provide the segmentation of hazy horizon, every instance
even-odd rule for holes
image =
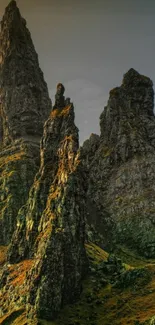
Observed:
[[[66,88],[65,97],[71,97],[75,107],[75,121],[80,131],[80,141],[82,142],[92,133],[99,133],[99,117],[105,106],[111,89],[120,85],[124,74],[132,67],[141,73],[149,77],[155,82],[154,57],[155,59],[155,37],[154,33],[155,25],[155,4],[153,0],[144,1],[144,0],[128,1],[118,0],[117,3],[113,0],[79,1],[63,0],[55,1],[57,0],[17,0],[17,4],[20,10],[22,15],[26,20],[37,52],[39,56],[40,67],[43,71],[53,103],[56,86],[57,82],[62,82]],[[10,1],[0,0],[0,12],[1,18],[4,13],[5,8]]]

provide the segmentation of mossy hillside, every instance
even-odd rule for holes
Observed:
[[[34,151],[36,155],[34,157],[30,149],[29,145],[25,145],[21,143],[21,144],[10,147],[6,150],[0,153],[0,244],[5,245],[9,244],[11,238],[16,224],[16,219],[19,208],[27,201],[29,190],[31,186],[36,172],[38,168],[37,164],[38,164],[39,151],[37,147]]]
[[[62,309],[57,319],[53,322],[41,320],[38,321],[38,325],[107,325],[111,324],[116,325],[124,325],[128,324],[133,325],[150,325],[155,314],[155,308],[154,304],[155,296],[155,261],[151,260],[148,261],[125,249],[120,247],[122,261],[125,262],[123,274],[128,274],[132,272],[131,280],[126,286],[116,285],[122,277],[115,274],[103,273],[102,279],[94,270],[107,261],[109,254],[97,246],[91,243],[86,244],[87,253],[90,261],[90,271],[83,283],[83,289],[80,300],[76,304],[69,305]],[[4,317],[0,318],[0,324],[7,325],[25,325],[27,321],[26,319],[25,312],[21,314],[17,315],[16,319],[10,322],[8,317],[12,318],[10,312],[5,321]],[[144,272],[144,277],[140,278],[139,276],[134,278],[133,273],[137,271],[138,272]],[[16,306],[16,312],[19,312],[19,306]],[[131,259],[131,265],[125,263],[130,262]],[[19,281],[14,279],[14,283]],[[28,265],[26,261],[24,266]],[[23,263],[18,266],[22,267]],[[17,279],[19,279],[19,275],[17,275]]]
[[[117,245],[114,250],[115,255],[119,257],[123,260],[125,264],[133,268],[138,268],[145,267],[145,266],[153,263],[154,265],[155,263],[155,259],[147,259],[140,255],[138,255],[136,250],[134,251],[133,249],[131,250],[125,246],[121,245]]]
[[[73,305],[68,306],[63,309],[55,322],[40,321],[40,324],[45,325],[84,325],[88,324],[95,325],[107,325],[111,324],[116,325],[123,325],[130,324],[134,325],[139,324],[151,324],[149,320],[155,315],[154,298],[155,300],[155,265],[154,261],[148,265],[147,260],[145,260],[139,256],[137,257],[128,251],[128,262],[131,257],[131,265],[124,263],[125,269],[123,274],[126,274],[131,280],[128,284],[125,280],[125,286],[116,287],[114,278],[114,284],[111,278],[111,283],[107,282],[100,282],[101,279],[93,277],[91,272],[83,284],[83,290],[80,301]],[[102,262],[107,260],[109,254],[93,244],[87,245],[87,251],[90,261],[92,267],[98,265]],[[132,282],[133,276],[129,277],[128,274],[132,274],[137,271],[139,274]],[[138,277],[141,272],[145,275],[142,277]],[[127,262],[126,257],[123,262]],[[123,259],[123,251],[122,253],[122,261]],[[135,265],[133,268],[133,260]],[[108,274],[106,279],[108,280]]]

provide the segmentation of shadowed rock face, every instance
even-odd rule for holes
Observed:
[[[89,222],[95,224],[96,228],[104,237],[103,244],[114,247],[114,243],[122,243],[136,249],[142,254],[148,257],[153,257],[155,253],[155,166],[155,119],[153,111],[154,97],[152,81],[148,78],[141,75],[133,69],[130,69],[124,76],[121,87],[114,88],[110,93],[108,103],[100,117],[101,135],[92,161],[88,158],[92,154],[90,149],[88,154],[83,146],[84,160],[87,166],[89,172],[88,191],[88,205],[90,208]]]
[[[27,303],[27,309],[29,317],[33,319],[36,315],[41,318],[49,319],[54,318],[57,313],[64,304],[75,301],[80,294],[81,290],[81,282],[86,270],[87,262],[84,245],[85,237],[85,226],[86,206],[85,202],[86,190],[86,179],[84,171],[80,161],[78,133],[78,130],[74,123],[74,111],[73,104],[53,110],[50,117],[45,124],[43,137],[41,143],[41,165],[29,195],[29,199],[27,203],[19,212],[16,231],[13,237],[9,253],[9,261],[16,262],[24,258],[34,258],[34,265],[29,273],[28,277],[29,295]]]
[[[16,217],[21,206],[25,203],[28,198],[28,193],[31,186],[39,164],[39,144],[43,129],[43,124],[49,115],[51,108],[51,101],[48,94],[47,86],[44,80],[43,75],[39,67],[38,58],[33,45],[30,34],[26,26],[26,22],[21,16],[15,1],[11,1],[6,10],[1,23],[0,44],[0,152],[0,223],[0,244],[4,245],[9,244],[12,235],[15,228],[16,221]]]
[[[47,86],[44,80],[42,71],[39,69],[38,57],[31,39],[31,35],[26,26],[26,21],[21,16],[15,1],[11,1],[6,10],[1,23],[0,44],[0,111],[1,121],[0,132],[1,140],[5,146],[6,145],[10,144],[13,140],[21,137],[30,140],[39,141],[43,131],[43,124],[50,112],[51,108],[51,101],[48,94]]]

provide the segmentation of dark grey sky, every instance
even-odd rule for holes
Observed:
[[[99,133],[99,116],[107,102],[109,91],[114,87],[120,85],[124,73],[131,67],[148,76],[155,82],[155,0],[16,0],[22,14],[26,20],[39,56],[40,65],[44,73],[52,100],[55,92],[56,84],[60,82],[64,83],[66,90],[66,96],[71,97],[75,105],[76,123],[80,130],[80,138],[81,142],[88,137],[92,133]],[[9,1],[5,0],[0,0],[0,15],[2,16],[5,8]]]

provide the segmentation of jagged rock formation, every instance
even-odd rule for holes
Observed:
[[[1,24],[0,49],[0,75],[1,79],[0,106],[1,125],[0,130],[2,152],[1,174],[4,178],[1,182],[2,215],[1,220],[2,231],[1,244],[8,244],[16,225],[9,250],[8,257],[10,261],[16,263],[21,260],[20,264],[10,266],[6,264],[2,271],[1,284],[1,292],[3,296],[1,308],[1,313],[6,312],[17,306],[22,307],[26,298],[27,313],[29,318],[28,322],[34,321],[35,317],[53,318],[63,305],[77,299],[81,291],[81,282],[87,266],[87,260],[84,246],[85,236],[85,174],[80,163],[80,155],[78,151],[78,130],[74,123],[74,111],[73,104],[63,96],[65,88],[62,84],[58,85],[54,109],[45,125],[43,138],[41,144],[41,162],[40,169],[36,176],[27,201],[28,193],[39,163],[39,142],[43,129],[43,124],[51,109],[51,105],[46,84],[43,79],[43,75],[39,67],[38,60],[29,32],[26,27],[25,20],[21,17],[15,1],[11,1],[7,8]],[[15,274],[19,272],[23,273],[16,288],[16,281],[12,281],[12,272]],[[18,213],[17,224],[16,218]]]
[[[41,144],[41,164],[39,172],[36,177],[30,193],[28,202],[19,212],[16,231],[13,237],[9,253],[9,261],[16,262],[25,258],[31,258],[35,260],[34,265],[28,276],[29,294],[27,307],[29,316],[33,318],[35,313],[38,317],[48,319],[53,318],[64,304],[75,301],[79,296],[81,291],[81,281],[85,273],[87,261],[85,253],[84,243],[85,239],[85,221],[86,209],[85,198],[86,192],[85,181],[85,174],[80,163],[80,158],[78,150],[78,130],[74,123],[74,113],[73,104],[68,105],[63,108],[58,108],[52,111],[51,115],[45,124],[43,138]]]
[[[122,85],[112,90],[107,106],[101,116],[101,136],[93,134],[79,150],[78,130],[74,123],[74,108],[69,98],[64,97],[65,88],[60,82],[57,86],[55,104],[49,116],[51,105],[46,84],[39,66],[37,56],[24,20],[21,16],[14,0],[12,0],[7,8],[1,24],[0,49],[0,198],[0,246],[0,265],[0,323],[4,325],[10,324],[14,325],[29,324],[33,325],[46,324],[45,320],[55,319],[54,324],[64,325],[73,324],[134,324],[154,324],[155,312],[153,306],[155,295],[155,260],[146,258],[155,256],[155,171],[154,163],[155,157],[155,118],[153,112],[153,86],[150,79],[131,68],[124,76]],[[116,247],[115,254],[110,255],[99,247],[85,239],[98,242],[112,251]],[[124,246],[137,250],[146,257],[137,257],[134,252]],[[90,225],[85,225],[86,216]],[[39,147],[42,131],[43,136]],[[82,281],[86,274],[86,281]]]
[[[87,142],[83,148],[83,156],[89,172],[88,189],[89,222],[95,223],[97,230],[103,234],[105,239],[102,243],[110,247],[113,241],[113,248],[115,243],[121,243],[136,249],[142,254],[148,257],[155,256],[155,172],[155,119],[153,111],[154,100],[153,85],[150,79],[141,75],[133,69],[130,69],[124,76],[122,85],[110,91],[110,97],[108,103],[100,117],[101,134],[93,160],[89,158],[94,150],[94,148],[87,153],[85,149]]]
[[[0,156],[0,203],[1,207],[0,220],[0,244],[8,244],[11,238],[16,222],[16,217],[19,209],[26,201],[28,197],[28,193],[39,164],[39,143],[43,130],[43,124],[49,115],[51,108],[51,101],[48,94],[47,86],[44,80],[43,75],[39,67],[38,58],[33,45],[30,34],[26,26],[26,21],[22,18],[14,0],[12,0],[6,9],[4,16],[1,22],[0,45],[0,147],[1,151]]]
[[[6,9],[5,14],[1,23],[0,46],[0,92],[1,138],[2,144],[10,144],[13,140],[21,137],[24,138],[39,141],[43,131],[43,122],[46,120],[51,109],[51,102],[48,93],[47,86],[44,80],[42,71],[40,70],[37,55],[24,19],[22,18],[14,0],[12,0]]]

